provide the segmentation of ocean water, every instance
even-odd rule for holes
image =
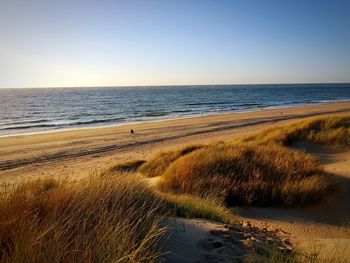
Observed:
[[[0,89],[0,136],[6,135],[28,133],[71,128],[102,126],[113,124],[120,124],[132,122],[138,122],[206,115],[258,110],[262,107],[267,108],[293,106],[343,100],[350,100],[350,84],[289,84],[287,85],[228,85],[144,87],[74,88],[20,89]]]

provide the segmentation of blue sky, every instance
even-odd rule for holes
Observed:
[[[112,86],[117,85],[169,85],[194,84],[285,83],[328,82],[350,82],[350,0],[292,0],[190,1],[131,1],[90,1],[0,0],[0,87]]]

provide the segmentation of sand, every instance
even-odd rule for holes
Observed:
[[[171,218],[166,222],[166,226],[170,229],[160,249],[162,256],[162,262],[199,262],[217,263],[222,262],[240,262],[248,257],[257,260],[251,262],[262,262],[266,261],[267,252],[273,249],[281,249],[285,253],[290,253],[294,250],[290,243],[289,236],[281,232],[270,231],[265,228],[256,227],[246,222],[243,224],[229,225],[201,219],[187,219]]]
[[[214,253],[215,247],[205,249],[205,242],[208,243],[216,237],[209,232],[211,231],[224,229],[224,225],[219,223],[211,222],[207,220],[173,219],[169,219],[166,225],[170,230],[169,235],[166,236],[166,239],[161,248],[162,258],[165,262],[173,263],[182,262],[206,262],[205,258],[210,255],[212,262],[225,262],[224,255],[218,255]],[[217,245],[217,249],[223,246]],[[242,255],[244,252],[241,248]]]
[[[103,128],[86,129],[31,135],[23,135],[0,138],[0,185],[11,184],[30,179],[47,176],[65,178],[73,180],[85,177],[94,170],[103,169],[117,162],[133,159],[146,159],[156,152],[165,149],[169,149],[190,143],[204,143],[212,141],[227,140],[243,134],[254,132],[271,124],[284,123],[299,120],[307,117],[325,114],[350,112],[350,102],[341,102],[288,108],[280,109],[268,109],[260,111],[201,117],[183,119]],[[131,127],[136,134],[130,134]]]

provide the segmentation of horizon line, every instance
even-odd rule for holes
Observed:
[[[93,85],[83,86],[46,86],[48,87],[43,86],[37,87],[33,86],[23,87],[0,87],[0,91],[2,89],[53,89],[78,88],[116,88],[149,87],[171,87],[194,86],[239,86],[262,85],[308,85],[331,84],[350,84],[350,81],[346,82],[292,82],[270,83],[238,83],[232,84],[234,83],[216,84],[166,84],[144,85],[107,85],[97,86]]]

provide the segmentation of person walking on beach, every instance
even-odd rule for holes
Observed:
[[[130,131],[131,134],[134,134],[134,130],[132,128]]]

